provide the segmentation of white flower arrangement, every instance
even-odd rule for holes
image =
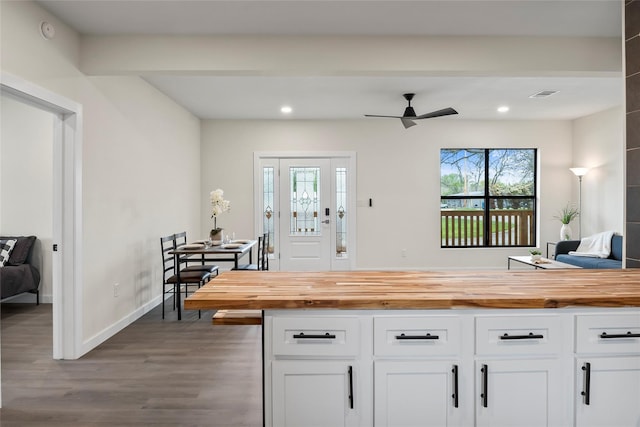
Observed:
[[[216,189],[210,193],[210,198],[212,209],[212,213],[211,217],[214,218],[214,229],[212,230],[212,234],[216,234],[223,229],[217,227],[217,216],[224,212],[230,211],[230,201],[223,199],[224,191],[221,189]]]

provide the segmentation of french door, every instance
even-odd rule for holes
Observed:
[[[271,269],[285,271],[316,271],[347,270],[353,268],[355,239],[355,206],[354,199],[355,183],[352,178],[355,159],[353,155],[323,156],[273,156],[263,154],[257,158],[258,173],[256,197],[257,215],[257,229],[270,234],[269,251]]]

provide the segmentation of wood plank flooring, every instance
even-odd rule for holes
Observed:
[[[2,388],[3,406],[0,410],[1,427],[26,426],[211,426],[256,427],[262,425],[261,326],[211,326],[212,311],[203,311],[201,320],[194,311],[183,312],[183,321],[177,321],[174,311],[163,321],[158,307],[80,359],[73,361],[56,361],[52,359],[52,337],[51,304],[1,304]]]

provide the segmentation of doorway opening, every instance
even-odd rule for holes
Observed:
[[[53,338],[53,359],[76,359],[82,355],[82,289],[80,285],[82,260],[82,172],[82,105],[15,76],[3,72],[0,87],[0,94],[53,114],[52,217],[52,247],[43,247],[42,251],[51,251],[51,287]]]

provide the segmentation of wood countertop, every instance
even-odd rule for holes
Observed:
[[[571,306],[592,306],[609,307],[640,306],[640,269],[596,270],[583,270],[519,271],[375,271],[321,272],[279,272],[231,271],[222,273],[185,300],[186,309],[349,309],[432,309],[455,308],[557,308]]]

